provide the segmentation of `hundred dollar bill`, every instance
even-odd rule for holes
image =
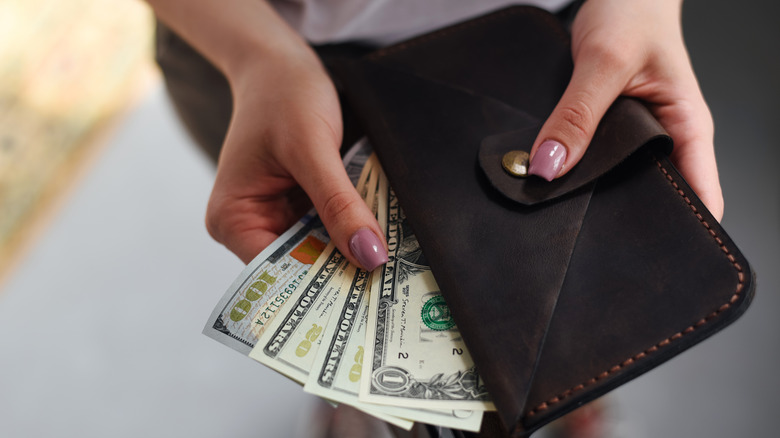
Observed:
[[[246,355],[250,352],[272,318],[305,276],[308,270],[331,240],[314,209],[290,229],[284,233],[250,262],[234,281],[214,308],[203,330],[204,334]],[[371,154],[371,148],[367,140],[362,139],[353,146],[344,157],[345,168],[353,183],[357,183],[362,169]]]
[[[481,425],[482,411],[419,409],[412,409],[401,407],[374,405],[359,401],[359,388],[365,355],[365,335],[368,316],[370,275],[367,271],[350,266],[342,287],[347,289],[342,290],[334,306],[334,312],[323,334],[323,339],[314,361],[314,366],[304,387],[305,391],[333,401],[350,405],[372,415],[379,417],[378,413],[429,424],[473,431],[478,431]]]
[[[214,309],[203,331],[208,336],[244,354],[248,354],[273,317],[306,275],[310,266],[315,262],[330,240],[321,222],[317,216],[310,213],[289,230],[283,234],[246,266]]]
[[[302,285],[291,292],[288,302],[282,309],[280,314],[272,320],[268,328],[260,337],[257,344],[250,353],[250,357],[302,384],[306,381],[316,353],[321,341],[321,334],[328,322],[343,279],[347,263],[346,259],[331,242],[326,249],[302,281]]]
[[[364,366],[361,379],[360,400],[372,403],[411,407],[482,410],[493,409],[492,402],[461,337],[410,226],[406,220],[395,195],[384,176],[380,174],[379,189],[379,222],[385,231],[389,250],[389,262],[375,272],[372,283]]]
[[[349,264],[345,257],[330,243],[323,253],[323,257],[317,260],[308,273],[301,281],[301,288],[291,292],[295,297],[291,306],[285,307],[275,321],[270,324],[267,333],[261,336],[256,346],[249,356],[302,384],[305,382],[321,339],[320,335],[329,320],[333,303],[338,297],[344,277],[343,275]],[[373,164],[377,161],[366,159],[358,179],[356,187],[358,192],[365,200],[374,189],[370,184],[377,184],[378,179],[375,175]]]

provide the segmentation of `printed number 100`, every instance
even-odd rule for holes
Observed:
[[[245,298],[238,302],[231,311],[230,316],[231,320],[237,322],[242,320],[248,314],[251,309],[253,302],[263,297],[269,286],[275,283],[276,277],[271,276],[268,272],[263,272],[246,290]]]

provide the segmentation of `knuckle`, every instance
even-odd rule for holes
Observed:
[[[223,210],[218,203],[212,200],[208,204],[205,217],[205,225],[208,233],[216,242],[223,242],[223,237],[225,234],[225,214],[223,214]]]
[[[632,62],[631,57],[638,53],[636,49],[628,46],[629,45],[622,40],[618,38],[613,40],[596,42],[583,49],[583,54],[586,58],[597,60],[600,71],[605,75],[611,76],[628,70]]]
[[[357,202],[363,202],[355,195],[347,191],[338,191],[329,195],[325,202],[321,213],[323,217],[333,221],[338,221],[342,218],[348,215],[357,204]]]
[[[565,125],[564,130],[567,135],[573,137],[578,142],[587,143],[590,137],[591,127],[594,123],[595,118],[593,112],[587,104],[580,100],[578,100],[570,104],[560,107],[559,114]]]
[[[220,223],[216,216],[212,214],[207,211],[205,219],[205,223],[206,229],[211,238],[219,242],[221,234],[220,229]]]

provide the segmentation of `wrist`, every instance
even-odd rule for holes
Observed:
[[[312,80],[318,76],[328,77],[325,70],[315,52],[306,44],[255,44],[247,43],[243,49],[227,55],[220,66],[228,81],[234,94],[255,92],[260,87],[264,87],[270,84],[278,88],[291,81]],[[238,94],[233,98],[240,98]]]
[[[282,19],[271,5],[261,0],[231,0],[228,4],[211,0],[147,0],[159,18],[203,55],[228,78],[232,85],[248,74],[271,70],[277,67],[297,64],[310,67],[318,65],[316,56],[303,38]]]

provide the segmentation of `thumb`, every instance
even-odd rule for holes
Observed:
[[[332,242],[353,264],[370,271],[387,262],[388,258],[387,248],[383,233],[375,217],[351,183],[337,153],[323,153],[319,155],[325,155],[316,160],[306,160],[291,173],[308,195],[330,235]]]
[[[610,63],[605,63],[597,57],[581,57],[581,62],[576,63],[571,80],[559,102],[543,126],[534,143],[530,156],[529,174],[536,175],[550,181],[565,174],[580,161],[588,146],[601,119],[609,107],[623,90],[628,80],[614,74],[619,70],[610,68]]]

